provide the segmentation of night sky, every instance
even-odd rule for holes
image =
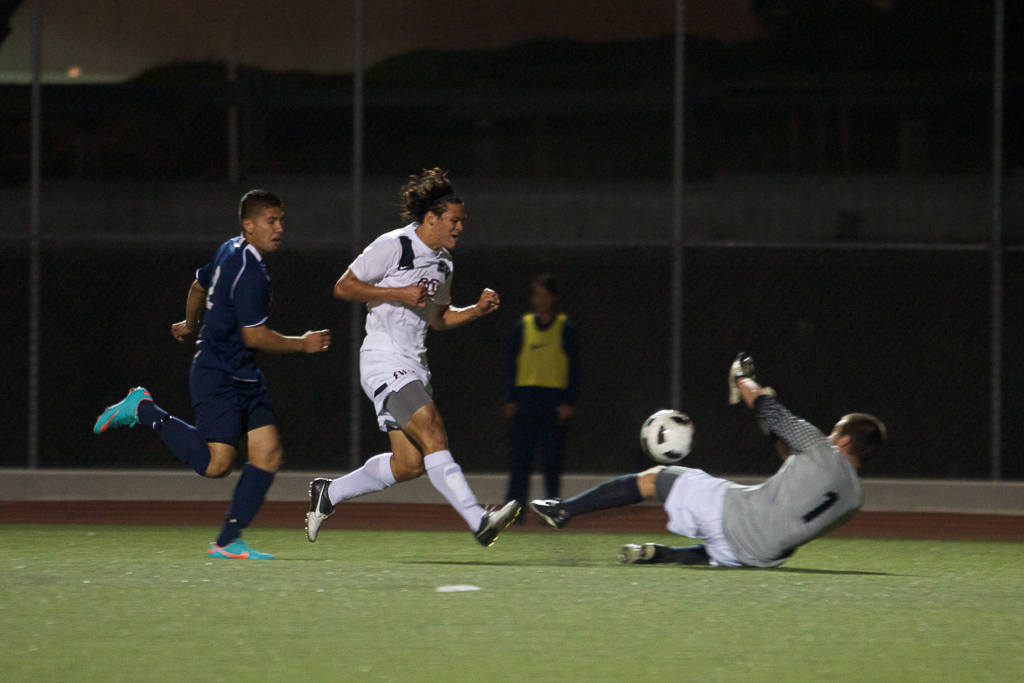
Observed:
[[[277,71],[302,70],[324,73],[349,72],[352,61],[351,39],[354,1],[302,0],[285,5],[277,0],[226,0],[164,0],[154,3],[126,0],[44,0],[44,73],[47,81],[66,79],[69,68],[79,66],[83,80],[123,80],[155,65],[184,60],[224,60],[232,14],[238,17],[236,35],[238,63]],[[418,0],[366,0],[366,58],[370,64],[390,56],[424,48],[449,49],[479,49],[496,48],[538,38],[569,38],[587,41],[643,39],[673,33],[675,4],[674,0],[634,0],[628,4],[618,0],[447,0],[443,3]],[[747,0],[687,0],[687,33],[730,41],[746,39],[758,31]],[[26,81],[29,75],[31,10],[32,0],[26,0],[12,19],[12,32],[0,47],[0,81]]]

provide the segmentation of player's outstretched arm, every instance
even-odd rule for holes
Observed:
[[[248,347],[270,353],[280,354],[293,353],[320,353],[328,350],[331,342],[331,334],[329,330],[309,331],[301,336],[284,336],[264,325],[253,327],[242,327],[242,333],[243,343]]]
[[[448,306],[437,306],[434,310],[430,324],[433,329],[440,330],[453,329],[492,312],[498,309],[500,304],[500,298],[494,290],[484,289],[477,303],[471,306],[460,308],[456,308]]]
[[[766,396],[775,397],[775,392],[769,387],[762,387],[752,378],[740,377],[735,381],[744,402],[748,407],[753,408],[758,396]],[[788,438],[774,429],[762,418],[758,417],[759,425],[772,442],[773,448],[783,462],[792,454],[794,449],[790,442],[791,437]],[[790,430],[779,430],[788,435]]]
[[[759,386],[753,378],[737,378],[736,384],[747,407],[753,408],[757,398],[762,395],[769,396],[775,396],[775,392],[771,388]],[[772,430],[765,421],[758,417],[759,426],[772,443],[773,448],[783,462],[791,455],[793,450],[788,441]]]
[[[353,274],[351,270],[347,270],[334,286],[333,295],[338,299],[355,302],[366,303],[377,301],[393,301],[421,308],[426,305],[427,295],[427,288],[421,285],[411,285],[399,288],[379,287],[360,280]]]
[[[784,461],[792,452],[804,452],[827,438],[822,432],[806,421],[793,415],[774,399],[775,393],[770,387],[761,387],[752,377],[736,377],[736,384],[747,406],[756,410],[758,419],[762,424],[762,429],[766,429],[780,437],[775,448]],[[757,400],[762,396],[769,397],[771,401],[765,401],[758,404]]]
[[[737,403],[741,400],[750,408],[755,411],[760,428],[773,442],[774,448],[782,460],[786,460],[792,453],[804,452],[816,445],[827,440],[824,434],[810,423],[793,415],[784,407],[775,400],[775,392],[769,387],[763,387],[755,381],[753,359],[741,352],[730,368],[728,377],[730,393],[730,403]]]
[[[205,308],[206,298],[206,291],[196,279],[192,284],[189,291],[186,304],[186,319],[172,325],[172,334],[179,342],[183,342],[186,337],[198,331],[201,324],[202,314]]]
[[[753,408],[757,397],[763,395],[774,396],[774,392],[770,389],[762,387],[753,379],[748,377],[741,377],[737,379],[736,383],[741,395],[743,401],[749,408]]]

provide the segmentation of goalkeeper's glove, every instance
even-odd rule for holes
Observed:
[[[751,379],[755,379],[755,370],[753,360],[749,355],[741,352],[737,356],[730,368],[728,376],[729,392],[729,404],[736,404],[743,400],[737,383],[738,379],[745,377]]]

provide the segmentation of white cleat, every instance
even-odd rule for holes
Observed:
[[[334,513],[335,509],[328,496],[328,488],[332,480],[325,478],[316,478],[309,485],[310,503],[310,509],[306,516],[307,537],[310,542],[316,541],[320,527],[325,520]]]
[[[520,513],[521,506],[518,501],[512,500],[500,509],[486,511],[481,521],[479,529],[473,534],[481,545],[488,547],[492,545],[500,532],[510,525]]]

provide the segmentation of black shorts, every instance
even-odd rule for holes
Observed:
[[[241,434],[269,425],[277,424],[273,405],[267,392],[265,379],[261,372],[257,371],[257,380],[245,381],[233,378],[229,373],[193,364],[190,376],[190,388],[195,417],[195,427],[206,441],[227,444],[237,449]]]

